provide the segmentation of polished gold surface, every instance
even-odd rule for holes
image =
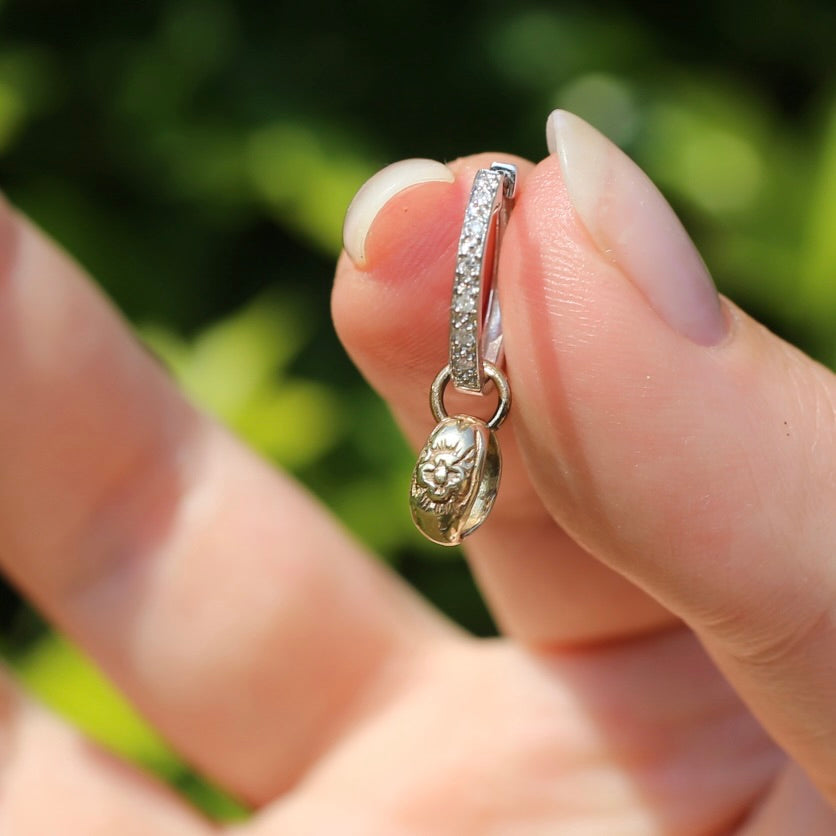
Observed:
[[[463,538],[474,531],[487,518],[496,497],[501,473],[501,457],[495,434],[482,420],[468,416],[459,415],[444,418],[433,430],[420,454],[413,473],[410,491],[410,504],[413,520],[423,534],[438,544],[451,546],[459,544]]]

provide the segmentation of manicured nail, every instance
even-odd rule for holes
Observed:
[[[439,162],[427,159],[408,159],[390,165],[373,175],[358,191],[348,208],[344,222],[343,233],[344,248],[356,266],[361,267],[365,266],[365,245],[368,233],[376,217],[383,207],[396,195],[409,187],[428,182],[443,182],[452,183],[455,179],[451,169]]]
[[[547,138],[549,150],[559,156],[563,179],[576,212],[596,244],[639,288],[653,309],[676,331],[698,344],[714,345],[723,339],[728,329],[714,284],[700,256],[681,223],[663,196],[641,169],[614,144],[583,120],[565,111],[557,110],[548,117]]]

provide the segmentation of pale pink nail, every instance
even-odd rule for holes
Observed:
[[[636,285],[659,315],[676,331],[699,345],[714,345],[723,339],[728,329],[714,284],[700,256],[681,223],[661,193],[639,167],[615,145],[586,122],[565,111],[557,110],[550,115],[547,124],[547,138],[550,151],[559,156],[564,181],[578,216],[597,245]]]
[[[343,231],[344,248],[357,267],[364,267],[366,262],[365,245],[368,233],[377,215],[390,200],[403,190],[422,183],[433,182],[455,182],[453,172],[446,166],[434,160],[416,158],[396,162],[377,172],[358,191],[347,210]]]

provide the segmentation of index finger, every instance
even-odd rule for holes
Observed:
[[[270,469],[182,399],[163,372],[79,269],[24,219],[0,205],[0,460],[0,566],[44,611],[93,655],[136,705],[190,761],[232,791],[258,803],[293,783],[363,707],[371,690],[381,699],[399,683],[396,675],[419,648],[450,630],[379,564],[370,560],[300,488]]]

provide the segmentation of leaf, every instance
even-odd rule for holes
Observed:
[[[300,233],[330,255],[340,251],[343,218],[347,207],[358,188],[378,168],[375,163],[347,150],[357,144],[332,136],[330,143],[323,130],[309,127],[296,121],[278,121],[252,134],[249,147],[249,169],[253,186],[273,210],[282,224]]]
[[[759,128],[762,118],[749,118],[731,105],[735,98],[734,91],[721,88],[703,89],[692,84],[682,86],[679,95],[661,98],[648,109],[644,141],[641,148],[641,160],[659,182],[711,216],[723,218],[750,210],[762,194],[765,186],[766,166]],[[748,108],[757,114],[755,103],[750,101]]]
[[[200,333],[190,345],[159,326],[146,326],[139,331],[151,346],[168,364],[189,397],[198,405],[233,426],[254,397],[272,382],[302,347],[309,333],[307,319],[299,307],[288,300],[261,297],[228,318],[210,326]]]
[[[299,469],[316,460],[334,444],[341,433],[340,406],[336,396],[324,385],[306,381],[286,380],[254,397],[237,418],[233,427],[255,448],[288,469]]]

